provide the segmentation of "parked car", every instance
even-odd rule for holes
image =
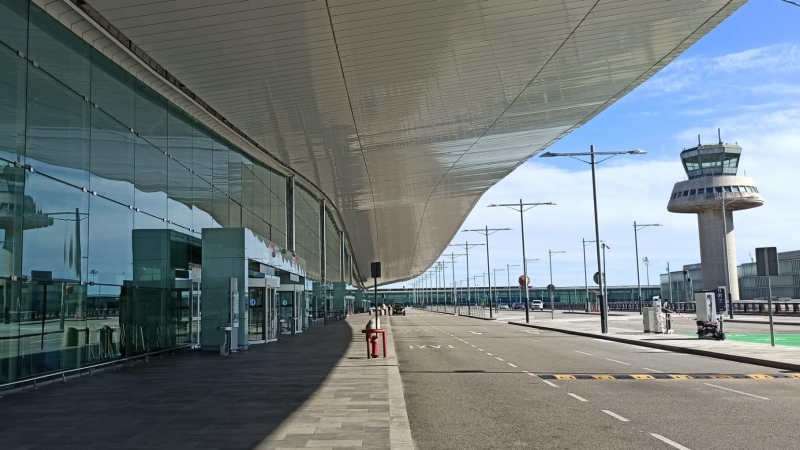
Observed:
[[[505,304],[500,304],[499,307],[499,309],[508,310],[510,309],[509,305]]]
[[[540,300],[532,300],[530,303],[532,311],[533,310],[537,310],[535,309],[543,310],[543,302]]]
[[[515,303],[512,305],[512,309],[515,310],[524,310],[525,308],[525,307],[524,303]]]
[[[394,303],[392,307],[392,314],[395,315],[406,315],[405,307],[404,303],[400,302],[396,303]]]

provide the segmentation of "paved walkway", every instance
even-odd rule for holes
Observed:
[[[36,390],[6,393],[0,400],[0,448],[6,450],[51,449],[67,450],[78,449],[181,449],[271,450],[297,448],[413,449],[401,383],[390,330],[388,334],[389,358],[367,360],[362,328],[369,318],[362,314],[331,325],[315,327],[300,335],[271,344],[252,346],[250,350],[227,357],[197,352],[154,359],[76,379],[41,386]]]

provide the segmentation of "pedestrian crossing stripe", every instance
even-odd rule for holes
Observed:
[[[539,378],[547,380],[599,380],[603,381],[610,380],[686,380],[719,379],[742,379],[761,380],[784,379],[800,379],[800,373],[760,374],[718,374],[708,373],[686,374],[651,373],[653,374],[536,374]]]

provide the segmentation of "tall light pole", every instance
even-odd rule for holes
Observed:
[[[606,305],[600,305],[607,307],[608,301],[608,285],[607,280],[603,279],[606,275],[606,269],[607,271],[606,265],[605,250],[610,247],[604,242],[601,243],[602,249],[602,270],[600,278],[604,283],[601,288],[605,288],[605,291],[603,291],[603,295],[606,299]],[[606,312],[607,315],[607,308]]]
[[[453,298],[452,296],[454,307],[454,314],[458,316],[458,304],[456,291],[455,268],[455,258],[459,256],[465,256],[465,254],[454,254],[452,251],[450,256],[451,260],[450,262],[451,266],[452,273],[453,291]]]
[[[638,307],[640,315],[642,314],[642,290],[640,280],[640,271],[638,251],[638,231],[645,228],[650,227],[659,227],[663,225],[657,223],[651,224],[638,224],[635,220],[633,224],[635,235],[635,248],[637,267],[637,274],[638,296]]]
[[[470,287],[469,280],[469,249],[477,246],[481,246],[485,244],[470,244],[469,242],[465,242],[465,244],[450,244],[449,247],[457,247],[465,249],[466,260],[466,264],[467,286],[467,297],[468,311],[468,315],[471,315]],[[474,286],[474,279],[473,284]]]
[[[596,183],[596,165],[615,156],[624,154],[637,155],[645,154],[645,151],[637,149],[637,150],[618,152],[595,152],[594,145],[590,145],[590,152],[564,153],[557,153],[547,152],[541,155],[541,157],[569,157],[591,165],[594,208],[595,236],[596,245],[599,286],[599,291],[602,292],[604,283],[601,265],[600,244],[600,238],[598,214]],[[601,308],[601,331],[604,335],[608,333],[608,312],[606,306],[607,299],[601,294],[600,304]],[[581,156],[590,156],[590,162],[579,158]],[[598,155],[608,157],[599,161],[595,160]]]
[[[564,251],[558,251],[548,250],[549,255],[550,277],[550,285],[553,285],[552,262],[552,254],[567,253]],[[548,288],[550,296],[551,319],[554,319],[554,301],[553,290]]]
[[[520,213],[521,235],[522,248],[523,266],[523,274],[525,281],[526,303],[525,307],[526,323],[530,323],[529,311],[530,301],[529,297],[527,263],[526,256],[524,228],[524,215],[523,213],[537,206],[544,206],[542,205],[552,206],[557,205],[553,202],[539,203],[523,203],[521,198],[519,204],[490,204],[489,207],[507,207],[519,212]]]
[[[487,274],[491,272],[490,265],[489,240],[490,235],[500,231],[504,231],[511,230],[510,228],[504,228],[490,229],[486,225],[484,229],[478,229],[462,230],[462,232],[477,232],[485,236],[486,244],[487,270]],[[491,293],[491,280],[489,280],[489,294],[490,318],[493,318],[492,309],[493,303]]]
[[[585,281],[585,292],[586,304],[585,311],[589,313],[589,305],[590,299],[589,295],[588,282],[587,266],[586,255],[586,246],[596,241],[588,241],[582,238],[583,248],[584,269]]]

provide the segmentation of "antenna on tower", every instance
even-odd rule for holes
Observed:
[[[701,146],[701,143],[700,134],[698,134],[698,146]]]
[[[721,130],[722,129],[718,128],[718,134],[719,144],[722,145],[723,141],[722,143],[721,134]]]
[[[752,252],[749,252],[749,256],[750,256],[751,263],[754,263],[755,261],[753,257]]]

